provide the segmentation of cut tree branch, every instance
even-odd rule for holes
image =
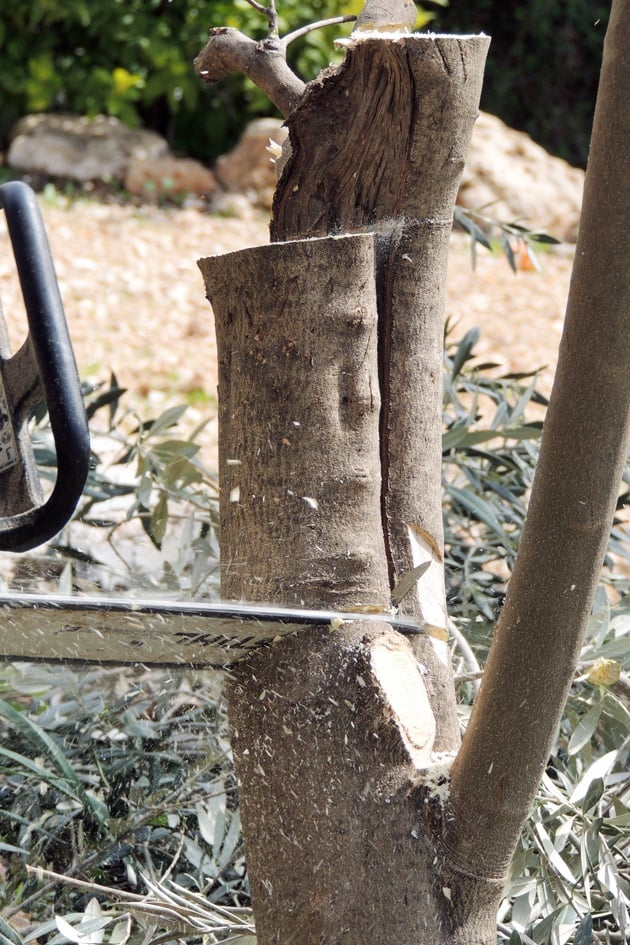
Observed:
[[[269,36],[258,43],[235,28],[221,27],[211,30],[206,44],[194,61],[195,71],[206,84],[214,84],[232,73],[241,72],[263,90],[286,119],[299,102],[306,87],[304,82],[291,70],[286,61],[286,52],[289,45],[298,38],[316,29],[357,20],[355,15],[339,16],[308,24],[291,32],[281,39],[278,35],[277,15],[273,1],[268,8],[254,0],[247,0],[255,9],[267,16],[269,23]]]
[[[265,92],[284,117],[288,117],[298,103],[305,89],[305,84],[289,67],[286,61],[286,44],[278,38],[271,36],[260,42],[254,41],[235,28],[221,27],[211,30],[206,44],[194,61],[195,72],[208,84],[214,84],[234,72],[243,73]]]

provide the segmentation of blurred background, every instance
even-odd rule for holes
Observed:
[[[230,149],[246,125],[255,117],[276,114],[265,95],[246,79],[236,75],[211,90],[203,87],[190,66],[212,27],[231,25],[256,38],[266,35],[266,20],[244,0],[22,0],[0,0],[0,150],[6,149],[11,128],[20,117],[35,112],[58,110],[92,116],[100,114],[116,116],[130,126],[142,126],[164,134],[173,150],[207,162]],[[607,24],[608,4],[591,0],[525,0],[507,4],[500,0],[441,0],[419,7],[418,28],[447,32],[485,32],[493,37],[481,106],[575,166],[585,166],[601,57],[602,38]],[[358,13],[363,0],[278,0],[281,33],[310,22],[343,13]],[[290,65],[307,81],[330,62],[331,39],[341,33],[338,26],[331,31],[314,31],[290,45]]]

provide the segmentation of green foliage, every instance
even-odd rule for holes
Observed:
[[[192,62],[206,41],[209,28],[225,25],[236,27],[256,39],[266,35],[266,20],[244,0],[41,0],[17,4],[9,0],[0,0],[0,46],[3,51],[3,65],[0,75],[0,140],[5,139],[13,123],[22,115],[44,110],[64,110],[92,116],[101,113],[116,116],[129,125],[143,124],[166,134],[174,147],[206,160],[225,151],[236,139],[244,124],[257,115],[275,113],[267,98],[246,79],[235,75],[209,90],[194,73]],[[339,28],[333,33],[308,35],[291,46],[291,63],[306,78],[311,78],[330,61],[333,35],[339,35]],[[339,0],[285,0],[279,5],[281,32],[339,12]]]
[[[450,610],[455,619],[464,621],[479,638],[478,645],[490,631],[503,598],[505,580],[512,568],[526,512],[527,496],[532,483],[542,429],[541,419],[526,420],[525,411],[535,404],[542,408],[546,407],[546,399],[536,391],[536,375],[493,377],[493,364],[475,364],[474,349],[480,332],[473,328],[456,344],[447,344],[444,395],[443,472],[445,534]]]
[[[516,273],[520,270],[535,270],[539,269],[536,253],[537,248],[560,244],[561,241],[543,231],[533,231],[515,222],[502,222],[489,217],[479,211],[456,206],[454,212],[454,226],[468,233],[470,237],[472,266],[474,270],[476,263],[477,243],[492,251],[496,246],[504,254],[512,270]]]
[[[33,111],[68,110],[87,115],[102,113],[117,116],[130,125],[142,124],[165,134],[176,149],[206,160],[225,152],[235,141],[246,123],[256,116],[276,114],[263,93],[242,76],[232,76],[209,90],[194,74],[191,62],[204,45],[210,28],[228,24],[257,39],[266,35],[266,19],[244,0],[38,0],[27,3],[0,0],[0,47],[4,53],[0,81],[0,144],[18,118]],[[506,4],[496,0],[450,0],[450,4],[432,2],[429,13],[420,12],[418,25],[451,32],[486,32],[493,37],[481,106],[528,133],[548,149],[583,167],[586,161],[605,30],[609,12],[607,3],[579,0],[564,5],[548,0],[532,0],[527,4]],[[306,34],[290,47],[289,62],[306,81],[339,56],[333,46],[333,39],[350,31],[347,25]],[[278,0],[281,35],[307,23],[343,13],[358,13],[362,0]]]
[[[616,572],[630,555],[627,525],[621,517],[614,525],[603,581],[622,597],[612,608],[603,584],[598,593],[582,651],[579,674],[572,687],[556,743],[534,807],[522,835],[500,915],[502,939],[540,945],[561,945],[575,929],[574,942],[607,941],[607,933],[618,934],[628,928],[630,889],[625,866],[630,848],[630,783],[627,772],[630,749],[630,706],[625,678],[630,670],[630,599],[628,579]],[[483,665],[518,546],[539,448],[541,418],[529,419],[527,413],[543,411],[547,401],[536,390],[536,375],[495,377],[496,365],[475,362],[474,348],[480,334],[474,329],[456,343],[447,344],[444,404],[444,510],[449,612],[475,653],[473,658]],[[474,695],[475,666],[455,642],[463,716]],[[627,502],[630,470],[626,468],[619,515]]]
[[[185,404],[167,409],[155,419],[141,420],[136,414],[120,408],[124,393],[113,374],[108,385],[85,388],[86,408],[92,431],[93,461],[84,493],[71,526],[59,535],[44,554],[44,560],[50,562],[49,570],[63,575],[63,591],[115,589],[120,595],[128,591],[147,596],[156,592],[191,597],[216,596],[218,572],[218,485],[216,476],[206,469],[199,456],[198,436],[205,424],[183,435],[178,426],[188,408]],[[34,430],[35,456],[43,476],[54,480],[56,460],[47,429],[46,416]]]
[[[210,898],[233,903],[244,890],[244,864],[234,780],[229,767],[225,717],[216,675],[97,669],[74,672],[69,667],[4,666],[0,675],[0,728],[3,746],[0,756],[0,858],[9,866],[0,883],[0,905],[28,907],[34,916],[44,916],[52,900],[62,912],[81,912],[87,901],[84,889],[64,888],[52,899],[55,884],[44,885],[24,868],[27,862],[73,877],[78,875],[125,890],[137,890],[145,882],[170,870],[172,878],[189,891],[205,889]]]
[[[211,138],[214,130],[213,113],[217,113],[217,131],[229,115],[223,116],[219,101],[210,101],[192,70],[192,59],[203,45],[217,6],[225,13],[227,4],[208,4],[200,0],[165,2],[158,0],[109,0],[36,0],[31,4],[15,4],[2,0],[0,5],[7,8],[0,19],[6,32],[0,89],[3,116],[0,134],[5,137],[12,122],[22,114],[47,110],[68,110],[91,116],[101,113],[113,115],[133,126],[145,121],[169,131],[175,145],[179,137],[179,116],[185,111],[196,112],[200,122],[199,136]]]
[[[91,116],[99,114],[114,115],[130,126],[143,125],[164,134],[175,149],[207,161],[225,152],[236,141],[245,125],[255,117],[278,114],[263,92],[243,76],[233,75],[209,89],[193,72],[193,60],[205,44],[209,29],[222,26],[237,28],[254,39],[262,39],[267,34],[267,20],[245,0],[34,0],[26,4],[0,0],[0,47],[4,52],[0,80],[0,144],[5,143],[11,127],[21,116],[37,111],[64,110]],[[350,32],[350,24],[316,31],[299,38],[289,47],[288,62],[303,79],[309,80],[342,54],[334,49],[333,39]],[[358,13],[363,0],[279,0],[278,5],[280,35],[312,22],[347,13]],[[419,12],[419,26],[431,21],[432,14]]]
[[[249,943],[248,892],[224,710],[217,674],[97,668],[75,671],[67,667],[15,664],[0,668],[0,865],[0,902],[46,923],[31,934],[52,945],[58,932],[87,942],[90,928],[103,931],[105,943],[163,931],[166,942],[176,922],[179,939]],[[524,829],[500,916],[499,941],[559,945],[623,940],[630,900],[626,866],[630,843],[630,788],[627,775],[630,711],[622,674],[630,672],[630,598],[627,579],[615,578],[610,566],[605,579],[622,595],[615,607],[599,592],[566,709],[534,808]],[[182,436],[183,408],[171,409],[149,422],[123,411],[123,394],[113,376],[108,385],[85,392],[98,457],[76,520],[43,559],[55,563],[58,589],[116,587],[126,592],[212,593],[216,567],[216,480],[202,468],[196,448],[197,431]],[[538,450],[545,399],[536,391],[536,376],[496,376],[496,368],[475,359],[476,331],[453,343],[447,339],[444,408],[444,504],[450,612],[482,665],[518,544]],[[456,641],[454,659],[465,719],[473,696],[474,668]],[[628,556],[627,534],[619,521],[611,539],[610,554]],[[51,471],[46,420],[38,428],[38,459]],[[26,870],[28,864],[89,882],[77,886]],[[0,924],[0,944],[26,945],[7,924]],[[146,897],[146,912],[138,911],[138,896]],[[115,546],[114,564],[103,553]],[[130,551],[143,542],[140,557]]]
[[[601,685],[590,671],[595,661],[614,659],[628,672],[630,665],[630,597],[624,597],[618,606],[611,609],[604,593],[600,590],[582,653],[584,673],[575,681],[555,745],[532,812],[527,822],[512,866],[509,890],[511,923],[519,930],[526,931],[538,943],[561,943],[563,930],[577,926],[574,942],[606,941],[606,932],[614,934],[629,928],[630,890],[626,868],[630,845],[630,784],[627,773],[630,750],[630,707],[627,697],[613,685]]]
[[[450,0],[448,9],[436,12],[436,22],[431,26],[449,32],[484,32],[492,37],[481,104],[483,109],[499,116],[511,126],[527,132],[544,147],[578,166],[586,165],[596,93],[601,65],[603,42],[611,5],[600,0],[574,0],[560,4],[553,0],[530,0],[526,3],[506,3],[499,0]]]
[[[527,501],[538,457],[546,399],[538,390],[536,373],[497,375],[497,364],[477,362],[474,351],[480,332],[474,328],[456,343],[447,340],[445,357],[443,459],[444,515],[449,613],[462,626],[480,658],[485,658],[493,627],[504,599],[505,585],[513,566],[527,509]],[[626,467],[602,578],[603,582],[621,596],[630,590],[630,582],[618,565],[630,559],[630,541],[624,512],[630,496],[630,468]]]

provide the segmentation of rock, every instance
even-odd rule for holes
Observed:
[[[69,178],[80,182],[121,178],[131,160],[153,161],[169,155],[167,142],[156,133],[141,129],[131,129],[114,117],[98,116],[92,119],[71,114],[46,113],[30,115],[20,120],[13,129],[7,159],[8,164],[25,172],[44,174],[48,176]]]
[[[188,193],[209,196],[217,189],[214,175],[199,162],[186,158],[180,159],[171,154],[166,141],[160,135],[146,130],[129,128],[116,118],[101,116],[91,119],[75,115],[51,113],[27,116],[14,127],[7,163],[23,171],[82,181],[119,179],[131,193],[153,196],[168,196]]]
[[[469,155],[459,190],[458,203],[466,208],[480,210],[489,217],[505,222],[516,222],[536,230],[541,229],[567,242],[576,242],[584,180],[584,172],[549,154],[524,133],[513,130],[497,118],[481,112],[474,130]]]
[[[271,207],[277,182],[273,159],[267,148],[271,139],[281,146],[287,137],[288,133],[281,120],[271,118],[257,119],[248,125],[238,143],[233,150],[218,160],[215,171],[218,182],[226,191],[243,193],[253,202],[267,208]]]
[[[213,173],[202,164],[192,159],[169,156],[150,160],[133,157],[126,169],[124,179],[124,187],[132,193],[151,197],[193,194],[210,198],[216,188],[216,181]]]
[[[261,211],[257,210],[248,197],[243,194],[235,192],[227,192],[219,190],[215,194],[210,207],[212,213],[222,217],[246,220],[253,220]]]

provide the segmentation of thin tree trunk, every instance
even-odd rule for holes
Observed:
[[[446,884],[439,841],[448,768],[434,749],[453,753],[460,744],[447,645],[436,638],[445,627],[440,480],[440,426],[444,279],[453,205],[477,109],[488,38],[402,37],[397,40],[365,38],[352,43],[343,66],[312,85],[288,120],[292,152],[276,197],[272,235],[278,244],[200,262],[217,321],[219,363],[222,590],[226,597],[362,609],[387,609],[392,585],[418,562],[431,566],[402,604],[428,626],[413,645],[386,626],[347,621],[333,632],[315,628],[279,642],[233,668],[228,689],[232,736],[259,945],[369,945],[388,941],[401,945],[493,942],[500,883],[458,879]],[[333,234],[363,231],[376,234],[337,238]]]
[[[468,730],[452,772],[450,843],[454,860],[463,870],[480,869],[499,876],[506,867],[539,783],[575,671],[610,532],[630,433],[630,269],[626,253],[630,215],[630,111],[626,103],[630,81],[630,5],[627,0],[614,0],[607,34],[586,179],[579,235],[556,376],[544,428],[541,452],[519,553]]]

